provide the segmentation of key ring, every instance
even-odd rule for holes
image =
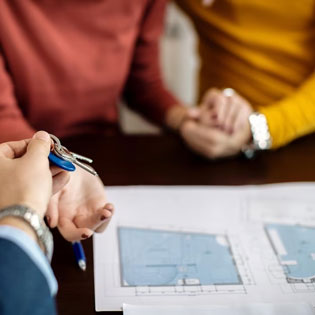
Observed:
[[[94,161],[89,158],[72,152],[65,147],[61,145],[59,138],[51,134],[50,135],[53,142],[53,147],[52,151],[49,156],[50,161],[61,168],[70,171],[74,171],[76,167],[72,164],[74,164],[80,167],[95,176],[97,176],[97,172],[91,166],[82,162],[91,163]]]
[[[60,140],[55,136],[51,134],[50,135],[50,136],[54,143],[53,150],[56,155],[62,159],[67,160],[65,161],[73,162],[73,158],[71,153],[66,147],[62,146]]]

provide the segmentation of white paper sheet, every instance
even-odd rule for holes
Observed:
[[[94,237],[94,256],[95,302],[97,311],[120,310],[123,304],[158,306],[177,305],[223,305],[227,306],[242,305],[248,306],[259,303],[276,304],[294,303],[298,306],[304,303],[315,306],[315,274],[314,270],[315,256],[315,247],[313,241],[309,239],[315,231],[315,184],[309,183],[258,186],[228,187],[205,186],[159,187],[113,187],[107,188],[108,199],[115,204],[117,210],[111,223],[105,232]],[[166,242],[147,246],[151,240],[156,240],[165,237]],[[205,272],[205,262],[210,262],[209,273]],[[159,281],[153,285],[145,285],[146,281]],[[144,250],[137,253],[140,245],[145,245]],[[169,271],[175,272],[170,278]],[[182,245],[178,250],[178,242]],[[135,251],[136,257],[131,257]],[[142,277],[138,277],[139,270]]]
[[[246,305],[224,306],[217,306],[213,305],[203,306],[158,306],[136,305],[123,304],[123,314],[126,315],[197,315],[270,315],[312,315],[314,314],[311,306],[306,304],[290,304],[282,304],[278,305],[270,304],[254,304]]]

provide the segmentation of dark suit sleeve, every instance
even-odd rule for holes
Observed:
[[[24,314],[37,315],[43,314],[47,315],[56,314],[55,302],[50,292],[47,280],[43,274],[29,256],[16,244],[8,240],[0,238],[0,315],[20,315]]]

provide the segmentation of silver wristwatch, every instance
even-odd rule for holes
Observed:
[[[256,151],[261,150],[269,150],[272,144],[272,140],[269,131],[267,120],[264,114],[258,113],[259,112],[254,112],[248,118],[251,130],[252,136],[252,142],[244,147],[242,151],[245,155],[249,159],[253,157]]]
[[[0,219],[5,217],[9,217],[11,216],[20,218],[29,224],[36,234],[38,239],[39,243],[42,244],[45,251],[46,256],[50,262],[51,261],[53,250],[53,239],[52,235],[50,231],[44,222],[35,211],[26,206],[20,205],[13,205],[0,210]]]

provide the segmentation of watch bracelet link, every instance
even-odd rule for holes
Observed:
[[[270,134],[268,125],[267,120],[264,114],[257,112],[255,112],[250,115],[248,119],[250,126],[252,137],[252,142],[244,147],[242,151],[247,158],[250,159],[254,156],[256,151],[267,150],[271,148],[272,143],[272,139]]]
[[[7,207],[0,210],[0,219],[7,217],[13,217],[20,218],[30,226],[35,233],[39,242],[44,247],[45,254],[49,261],[51,261],[53,250],[53,238],[51,233],[49,229],[44,222],[39,216],[36,212],[27,206],[21,205],[13,205],[8,207]]]

